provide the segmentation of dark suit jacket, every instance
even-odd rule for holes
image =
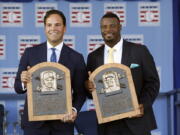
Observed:
[[[138,135],[156,128],[156,123],[154,115],[152,108],[152,105],[159,92],[159,79],[158,75],[153,58],[150,53],[146,47],[146,46],[141,45],[137,45],[133,43],[128,42],[124,40],[123,43],[123,48],[121,64],[123,64],[129,67],[133,63],[139,64],[139,67],[137,67],[133,69],[131,69],[133,79],[136,91],[139,103],[144,105],[144,113],[143,117],[137,118],[131,118],[124,119],[128,126],[130,130],[131,130],[136,134]],[[93,71],[98,67],[104,64],[104,45],[88,55],[87,63],[87,67],[88,71]]]
[[[82,55],[70,48],[64,45],[63,45],[59,60],[58,62],[65,66],[70,70],[71,80],[71,84],[73,91],[73,96],[72,94],[73,102],[73,106],[79,111],[85,100],[86,96],[84,88],[84,80],[85,82],[87,76],[86,67],[84,60]],[[22,83],[20,79],[20,75],[22,71],[27,70],[27,66],[29,66],[31,67],[39,63],[48,61],[47,60],[47,47],[46,43],[43,43],[35,47],[27,48],[21,58],[20,62],[19,67],[15,81],[15,85],[14,85],[16,93],[22,94],[26,92],[27,91],[23,91],[22,87]],[[28,120],[27,101],[28,100],[26,100],[24,108],[24,114],[22,117],[22,127],[25,126],[32,126],[37,127],[41,126],[43,122],[29,122]]]

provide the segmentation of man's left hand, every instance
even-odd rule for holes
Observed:
[[[144,114],[144,108],[143,104],[139,104],[140,114],[139,114],[135,116],[129,116],[129,118],[135,118],[142,117]]]
[[[77,112],[73,110],[72,113],[65,115],[62,120],[64,122],[74,122],[77,116]]]

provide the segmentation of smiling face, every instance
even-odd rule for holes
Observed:
[[[63,21],[62,17],[57,14],[53,14],[51,15],[46,19],[45,28],[45,33],[47,37],[47,39],[50,43],[51,45],[55,46],[59,44],[59,43],[63,41],[63,37],[65,32],[66,32],[66,27],[63,23]]]
[[[112,47],[120,41],[121,37],[120,33],[121,29],[121,25],[119,21],[114,17],[104,17],[106,18],[102,18],[101,21],[101,33],[103,38],[105,42],[108,46]]]

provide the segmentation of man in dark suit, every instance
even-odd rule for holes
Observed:
[[[159,79],[158,75],[153,58],[146,46],[142,45],[137,45],[133,43],[125,41],[121,36],[120,32],[122,27],[119,19],[116,14],[110,13],[106,13],[101,19],[100,24],[102,36],[104,40],[105,44],[93,52],[88,55],[87,63],[87,67],[89,74],[97,68],[102,65],[108,63],[118,63],[123,64],[131,68],[132,75],[135,87],[138,100],[140,106],[141,114],[134,117],[125,118],[123,119],[98,125],[99,135],[150,135],[151,130],[155,129],[157,127],[152,107],[152,105],[158,94],[159,90]],[[86,86],[90,92],[94,90],[94,85],[90,80],[86,81]],[[110,51],[108,50],[113,50],[113,61],[108,62]]]
[[[73,135],[74,124],[74,120],[76,119],[77,114],[80,110],[85,100],[86,96],[83,83],[86,79],[87,75],[86,70],[86,66],[82,55],[81,54],[66,46],[63,42],[63,37],[66,30],[66,19],[64,15],[61,11],[55,10],[51,10],[46,13],[44,18],[45,32],[47,38],[47,42],[41,44],[35,47],[27,48],[21,58],[20,62],[19,67],[15,81],[15,91],[19,94],[26,93],[27,89],[26,88],[27,82],[31,81],[30,80],[30,74],[27,70],[31,67],[42,62],[51,61],[55,61],[66,66],[70,70],[71,80],[73,104],[73,110],[72,114],[69,114],[64,117],[63,120],[41,121],[31,122],[28,120],[27,99],[24,107],[24,113],[22,117],[22,127],[24,131],[24,135]]]

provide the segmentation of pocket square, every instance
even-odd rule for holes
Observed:
[[[132,63],[130,66],[131,70],[133,68],[139,67],[139,64]]]

